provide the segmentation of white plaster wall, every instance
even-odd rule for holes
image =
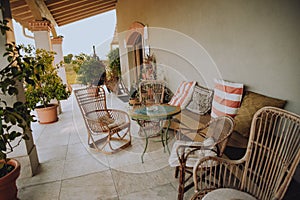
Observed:
[[[172,0],[159,1],[151,0],[129,0],[118,2],[117,9],[118,31],[123,33],[134,21],[138,21],[149,26],[149,41],[151,50],[154,50],[159,65],[174,69],[166,74],[170,87],[173,91],[182,79],[194,79],[213,88],[213,78],[219,76],[227,80],[244,83],[247,89],[277,98],[286,99],[288,102],[285,108],[300,115],[300,94],[299,90],[300,80],[300,28],[299,24],[300,14],[299,10],[300,6],[300,1],[264,0],[243,1],[239,0],[192,0],[188,1]],[[171,32],[158,31],[150,27],[159,27],[179,31],[178,35]],[[198,45],[203,46],[201,50]]]
[[[55,67],[57,65],[62,61],[63,61],[63,57],[62,44],[52,44],[52,51],[56,52],[56,54],[54,58],[54,63]],[[65,67],[63,66],[59,66],[58,73],[59,76],[62,80],[64,84],[67,84],[67,81]]]
[[[47,31],[34,31],[33,34],[34,34],[35,46],[36,49],[44,49],[50,51],[48,50],[52,50],[52,48],[50,40],[50,33]]]

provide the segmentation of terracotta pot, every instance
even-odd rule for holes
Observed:
[[[0,200],[16,200],[17,198],[17,194],[18,190],[16,184],[16,179],[19,177],[20,173],[20,164],[17,160],[11,159],[8,162],[8,164],[14,166],[14,169],[8,174],[1,178],[0,179]],[[1,162],[3,162],[4,161],[0,161]]]
[[[38,120],[40,124],[45,124],[52,123],[58,121],[57,112],[57,104],[49,104],[47,107],[39,106],[35,108],[36,111],[38,116]]]

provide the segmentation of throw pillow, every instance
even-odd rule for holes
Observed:
[[[221,116],[225,116],[227,115],[232,117],[236,117],[235,116],[240,106],[243,93],[243,84],[239,83],[235,83],[217,79],[215,79],[214,97],[213,98],[212,109],[211,116],[214,118]]]
[[[196,83],[195,81],[188,82],[183,80],[177,89],[175,93],[171,99],[169,103],[170,105],[179,106],[182,108],[180,109],[184,109],[190,101],[191,100],[194,88],[194,87]]]
[[[193,93],[191,102],[187,105],[186,109],[190,111],[198,114],[203,115],[210,111],[213,97],[213,90],[208,89],[200,86],[196,85]]]
[[[235,120],[235,126],[234,131],[236,131],[245,137],[249,136],[252,119],[255,113],[261,108],[267,106],[271,106],[275,107],[282,108],[285,106],[286,102],[287,101],[283,100],[266,96],[261,94],[256,93],[249,91],[247,91],[243,99],[243,101],[240,108],[237,113],[237,115],[234,120]]]

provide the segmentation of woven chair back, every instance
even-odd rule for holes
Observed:
[[[250,136],[246,154],[246,158],[245,168],[241,185],[241,189],[251,194],[259,199],[271,199],[275,197],[283,198],[283,196],[299,162],[300,158],[300,117],[294,114],[284,110],[271,107],[265,107],[257,112],[254,117],[252,123]]]

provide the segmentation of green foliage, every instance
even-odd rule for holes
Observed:
[[[108,53],[107,58],[108,56],[108,76],[118,78],[121,76],[120,58],[119,52],[119,48],[115,48],[117,49],[113,49]]]
[[[69,54],[66,56],[64,56],[64,63],[70,64],[71,63],[73,58],[73,54]]]
[[[41,49],[37,49],[34,54],[32,51],[28,51],[24,58],[29,58],[35,61],[29,64],[25,64],[26,68],[30,69],[34,69],[35,74],[31,74],[30,78],[34,84],[26,84],[26,90],[25,92],[26,102],[29,108],[33,110],[38,103],[45,107],[49,104],[52,99],[62,100],[68,98],[70,94],[67,90],[61,79],[57,73],[57,68],[53,67],[54,56],[55,52],[48,51]]]
[[[78,73],[81,66],[84,62],[91,59],[91,57],[86,54],[82,53],[78,55],[73,56],[76,58],[74,59],[73,59],[71,63],[74,65],[73,68],[76,73]]]
[[[26,133],[30,130],[30,122],[34,121],[32,115],[30,115],[30,110],[27,105],[22,102],[16,102],[12,104],[10,100],[18,94],[18,89],[22,84],[23,80],[27,84],[35,84],[30,77],[36,72],[31,68],[27,68],[27,66],[36,61],[30,58],[26,58],[22,56],[21,51],[26,52],[27,50],[22,48],[24,46],[16,46],[14,43],[6,45],[6,50],[3,56],[7,58],[8,64],[5,65],[1,62],[0,79],[0,89],[4,96],[0,96],[0,160],[7,160],[7,154],[13,151],[14,148],[19,145],[22,139],[30,139]],[[0,165],[1,176],[3,176],[9,171],[9,167],[5,162]],[[7,22],[0,20],[0,25],[1,33],[4,34],[9,29],[6,25]]]
[[[80,68],[78,71],[78,76],[79,74],[78,81],[79,81],[83,84],[88,85],[97,85],[98,82],[101,76],[105,71],[105,66],[103,62],[94,58],[90,57],[84,61],[80,66]]]

